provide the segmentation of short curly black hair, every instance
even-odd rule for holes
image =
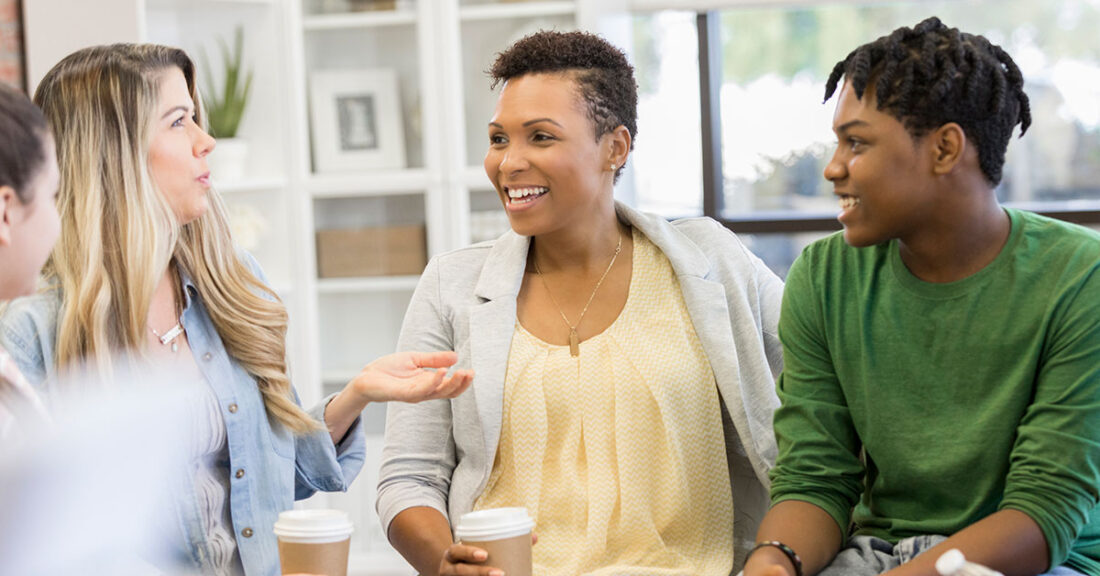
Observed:
[[[578,86],[589,117],[593,122],[597,139],[621,126],[625,126],[631,137],[631,150],[637,133],[637,87],[633,67],[623,52],[599,36],[581,31],[565,32],[544,30],[526,36],[498,54],[488,73],[492,79],[491,88],[495,89],[499,84],[524,75],[546,73],[571,73]],[[620,166],[616,173],[616,181],[624,168]]]
[[[969,34],[946,26],[936,17],[930,17],[913,28],[902,27],[854,50],[842,61],[836,64],[827,82],[825,93],[826,102],[834,93],[842,76],[850,81],[857,97],[862,98],[869,84],[873,82],[878,108],[897,118],[914,138],[919,138],[947,123],[958,123],[978,150],[980,167],[989,183],[995,187],[1001,180],[1007,146],[1015,126],[1021,124],[1021,137],[1031,124],[1029,99],[1023,90],[1023,77],[1018,67],[1005,51],[982,36]]]

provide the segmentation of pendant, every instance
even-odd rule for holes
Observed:
[[[150,329],[156,337],[157,336],[162,345],[168,346],[170,344],[171,351],[174,353],[178,352],[179,346],[178,338],[184,333],[184,329],[180,323],[178,323],[163,335],[159,335],[155,330]]]
[[[172,342],[180,335],[184,332],[181,324],[178,323],[170,329],[162,336],[158,336],[160,341],[161,341],[162,345],[166,345],[170,342]]]
[[[570,344],[570,350],[571,356],[575,357],[579,357],[579,339],[577,333],[575,329],[571,329],[570,334],[569,340]]]

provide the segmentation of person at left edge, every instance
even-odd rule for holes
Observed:
[[[0,83],[0,301],[33,293],[38,276],[58,236],[60,227],[55,201],[59,178],[52,137],[43,114],[26,96],[15,89]],[[31,427],[49,420],[38,394],[31,388],[4,348],[0,347],[0,451],[21,443]]]
[[[119,44],[82,49],[66,57],[45,76],[34,95],[55,134],[60,177],[61,235],[45,269],[46,287],[41,293],[12,305],[0,322],[0,344],[10,352],[25,376],[49,400],[65,386],[64,374],[75,363],[86,363],[102,380],[111,381],[112,365],[147,361],[170,366],[174,374],[195,384],[203,393],[193,410],[198,431],[189,442],[194,460],[178,508],[185,541],[180,548],[201,573],[278,575],[278,552],[272,528],[278,513],[317,491],[344,491],[362,467],[365,448],[359,414],[368,402],[394,400],[412,402],[457,396],[471,383],[472,371],[457,371],[449,378],[442,369],[455,363],[454,352],[397,354],[370,363],[342,391],[303,411],[288,377],[286,357],[287,312],[253,258],[233,245],[221,199],[213,188],[206,160],[216,143],[205,131],[192,60],[181,50],[157,45]]]

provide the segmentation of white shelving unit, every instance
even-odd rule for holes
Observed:
[[[386,276],[375,278],[353,278],[347,279],[339,278],[318,280],[317,290],[319,294],[345,294],[398,291],[412,291],[416,286],[419,280],[419,276]]]
[[[311,175],[306,182],[306,188],[314,199],[329,198],[418,193],[441,183],[438,174],[434,174],[424,169],[406,169],[381,171],[365,174],[349,174]]]
[[[576,3],[572,1],[559,1],[545,2],[532,1],[524,2],[485,3],[460,6],[460,19],[464,21],[509,19],[522,18],[542,18],[550,16],[563,16],[569,18],[574,18],[576,13]]]
[[[309,32],[327,30],[343,30],[360,28],[389,27],[406,25],[413,26],[417,24],[417,13],[407,9],[401,9],[374,13],[369,12],[316,15],[303,16],[303,30]]]
[[[282,178],[258,177],[249,179],[224,182],[215,181],[213,185],[221,195],[230,195],[238,193],[245,193],[271,191],[276,191],[285,189],[287,185],[286,180]]]
[[[365,363],[394,350],[405,310],[419,277],[414,275],[319,279],[315,238],[318,230],[383,226],[424,225],[427,257],[471,243],[471,220],[480,236],[490,236],[507,228],[498,201],[479,164],[486,148],[486,126],[496,99],[485,73],[497,53],[524,35],[544,28],[604,30],[604,13],[622,12],[626,0],[396,0],[394,9],[373,11],[332,10],[339,0],[97,0],[96,10],[77,25],[56,20],[59,14],[86,13],[85,0],[34,0],[28,24],[28,57],[37,75],[58,58],[84,45],[136,40],[175,45],[185,49],[201,69],[210,64],[215,79],[221,72],[218,38],[230,40],[238,24],[245,29],[244,59],[254,70],[253,92],[239,133],[252,147],[244,180],[214,183],[230,209],[238,242],[246,240],[289,309],[291,374],[304,404],[308,405],[341,388]],[[403,168],[332,173],[315,173],[312,159],[309,84],[313,72],[386,68],[396,71],[406,160]],[[389,546],[373,509],[386,407],[372,404],[364,413],[368,456],[363,472],[347,494],[317,495],[303,506],[335,506],[349,511],[355,523],[350,574],[362,576],[410,575],[415,573]]]

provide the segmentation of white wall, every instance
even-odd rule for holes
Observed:
[[[142,0],[30,0],[23,3],[24,32],[28,85],[28,92],[32,94],[41,79],[60,59],[78,49],[92,45],[121,42],[139,42],[144,35],[144,13]]]

